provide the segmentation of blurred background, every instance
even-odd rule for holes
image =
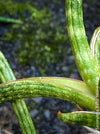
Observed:
[[[71,49],[69,41],[68,36],[66,25],[65,6],[65,0],[20,0],[0,0],[0,49],[3,53],[7,59],[17,79],[25,78],[30,77],[47,76],[68,77],[76,79],[81,79],[77,69]],[[29,99],[25,99],[27,106],[32,118],[36,128],[37,134],[85,134],[89,132],[86,129],[80,126],[71,125],[65,124],[59,121],[57,115],[58,109],[62,112],[69,112],[77,110],[76,105],[69,102],[51,98],[44,98],[40,97],[40,98]],[[87,36],[89,43],[94,30],[100,25],[100,0],[83,0],[84,22]],[[13,111],[12,107],[10,103],[5,103],[7,104],[0,105],[0,128],[3,134],[22,134],[16,117]],[[9,20],[13,18],[15,20]]]

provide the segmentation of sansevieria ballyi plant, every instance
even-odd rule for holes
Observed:
[[[22,130],[22,134],[34,134],[36,133],[26,106],[24,101],[23,98],[44,97],[50,97],[57,98],[70,101],[84,107],[88,109],[90,111],[78,111],[70,113],[64,113],[58,112],[58,116],[60,120],[66,123],[73,124],[88,126],[100,130],[100,124],[99,120],[100,120],[99,103],[100,77],[100,28],[97,28],[94,33],[92,38],[91,41],[90,48],[87,40],[83,22],[82,1],[83,0],[66,0],[66,9],[67,27],[71,45],[77,66],[83,81],[75,80],[67,78],[49,77],[36,77],[17,80],[15,80],[15,77],[7,61],[1,51],[0,54],[0,79],[2,83],[1,85],[0,83],[0,103],[11,102],[12,104]]]

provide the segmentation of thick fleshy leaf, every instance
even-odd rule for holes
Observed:
[[[90,89],[89,88],[83,81],[74,79],[67,78],[61,77],[41,77],[42,80],[50,81],[58,83],[64,86],[64,85],[68,87],[73,88],[79,91],[92,95]],[[32,79],[40,79],[40,77],[32,77]]]
[[[16,115],[19,122],[19,124],[21,128],[23,134],[29,133],[33,132],[32,133],[36,134],[35,129],[33,125],[33,123],[29,113],[27,109],[26,105],[24,101],[24,99],[19,99],[13,102],[12,103],[13,109]],[[11,68],[10,67],[10,66],[2,52],[0,50],[0,81],[3,83],[13,80],[17,80],[16,79]]]
[[[93,54],[93,55],[97,61],[100,66],[100,27],[98,27],[94,32],[93,36],[92,37],[90,45],[91,51]]]
[[[86,35],[84,26],[83,21],[82,3],[82,0],[66,0],[66,13],[67,27],[70,40],[71,44],[71,45],[75,59],[78,69],[83,80],[89,86],[92,93],[96,95],[97,88],[99,79],[99,68],[97,62],[94,58],[90,50]]]
[[[99,70],[100,68],[100,27],[98,27],[95,31],[93,35],[91,40],[90,47],[94,57],[97,61],[97,62],[99,65]],[[98,90],[96,92],[96,112],[99,112],[100,96],[99,98],[100,86],[100,81],[99,79]],[[99,127],[98,118],[99,120],[99,115],[96,116],[97,122],[96,121],[97,127]]]
[[[10,101],[10,102],[20,98],[25,98],[42,97],[48,97],[57,98],[70,101],[73,103],[79,104],[80,105],[91,110],[95,110],[95,97],[89,93],[88,92],[88,88],[86,93],[86,89],[84,88],[85,84],[83,87],[82,86],[81,84],[80,89],[74,87],[75,84],[79,83],[80,86],[80,83],[75,80],[76,81],[72,80],[72,81],[68,79],[56,78],[50,78],[34,77],[36,78],[23,79],[10,82],[6,83],[0,85],[0,103],[4,103],[5,102]],[[68,87],[66,84],[68,80],[68,83],[71,83],[71,84],[68,84]],[[83,89],[85,90],[81,91],[81,86]],[[56,79],[59,81],[57,82],[56,83]],[[74,84],[72,84],[72,82],[75,82],[74,83]],[[65,84],[62,83],[64,82]],[[61,79],[61,83],[60,81]]]
[[[69,124],[73,124],[87,126],[92,128],[96,128],[96,118],[98,114],[99,117],[99,122],[98,120],[99,124],[98,130],[100,130],[100,113],[94,112],[82,111],[78,111],[76,112],[68,113],[64,113],[58,114],[59,119],[63,122]]]

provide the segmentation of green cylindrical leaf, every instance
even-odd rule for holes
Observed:
[[[79,112],[78,110],[77,112],[67,113],[62,113],[59,115],[58,116],[61,121],[68,124],[72,124],[86,126],[93,128],[96,128],[96,117],[98,113],[99,117],[99,131],[100,129],[100,113],[95,112],[81,111]]]
[[[81,76],[85,83],[89,86],[92,93],[96,95],[97,87],[98,89],[99,73],[98,65],[91,52],[89,46],[86,36],[83,21],[82,4],[82,0],[66,0],[66,12],[67,24],[68,32],[72,48],[76,63]]]
[[[35,129],[33,125],[33,123],[31,119],[30,115],[28,111],[25,103],[23,99],[19,100],[14,100],[12,103],[12,104],[14,111],[15,112],[19,122],[21,129],[23,134],[33,134],[33,133],[35,134]],[[9,81],[14,80],[16,79],[7,61],[1,51],[0,54],[0,78],[1,82],[4,82],[2,83]]]
[[[90,47],[93,54],[93,55],[97,61],[100,67],[100,27],[98,27],[94,32],[94,33],[91,40]]]
[[[10,82],[3,84],[0,85],[0,103],[4,103],[5,102],[10,101],[10,102],[17,99],[24,98],[42,97],[50,97],[57,98],[70,101],[73,103],[75,103],[87,108],[91,110],[95,110],[95,97],[93,95],[83,92],[80,90],[78,90],[70,86],[71,87],[64,85],[66,84],[61,84],[56,82],[44,79],[43,80],[40,76],[40,80],[38,77],[38,80],[33,78],[34,79],[24,79]]]

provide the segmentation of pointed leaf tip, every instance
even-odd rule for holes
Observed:
[[[57,115],[60,116],[62,114],[61,111],[58,111]]]

